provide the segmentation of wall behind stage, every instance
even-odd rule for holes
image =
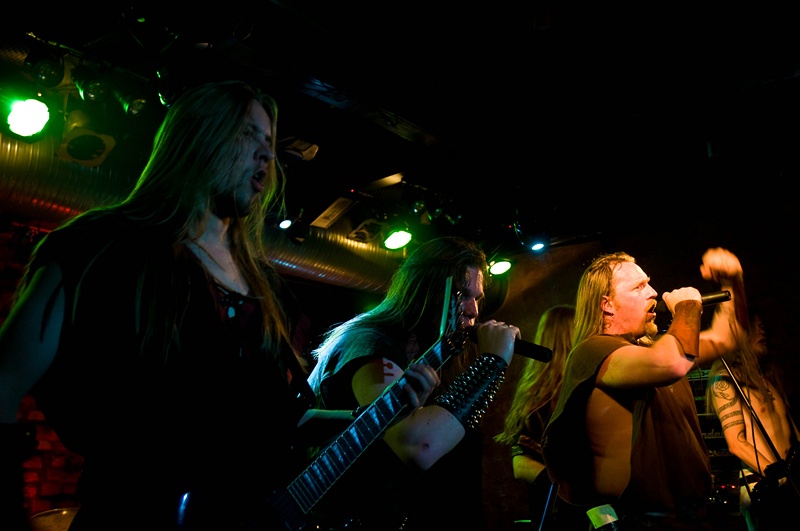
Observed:
[[[578,283],[584,268],[601,250],[600,244],[596,242],[555,248],[541,255],[516,255],[513,269],[509,272],[507,296],[502,306],[493,314],[485,317],[512,323],[520,328],[523,340],[533,341],[538,321],[543,312],[553,305],[574,303]],[[512,400],[525,358],[515,355],[506,373],[506,378],[489,410],[482,421],[481,428],[484,439],[483,480],[484,503],[487,531],[504,531],[512,529],[514,520],[527,519],[527,492],[525,484],[514,479],[511,463],[510,447],[495,442],[492,438],[503,430],[504,419]]]

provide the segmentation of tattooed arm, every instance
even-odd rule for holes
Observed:
[[[713,408],[721,424],[722,429],[729,451],[742,461],[744,465],[762,475],[765,468],[774,461],[771,450],[763,444],[758,445],[757,449],[753,444],[753,430],[758,431],[758,427],[753,425],[752,418],[746,406],[742,400],[732,380],[723,366],[720,371],[714,371],[710,376],[708,382]]]

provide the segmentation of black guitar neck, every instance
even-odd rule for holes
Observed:
[[[302,531],[307,528],[306,516],[322,497],[368,447],[379,438],[407,407],[402,395],[406,380],[404,376],[392,384],[371,404],[362,412],[348,428],[333,440],[289,486],[274,497],[272,505],[274,512],[278,515],[288,531]],[[450,292],[452,279],[448,278],[445,296],[445,305],[439,339],[421,356],[414,363],[423,362],[437,370],[450,358],[450,348],[447,355],[443,354],[443,345],[447,336],[446,330],[454,326],[453,314],[458,302],[451,302]]]

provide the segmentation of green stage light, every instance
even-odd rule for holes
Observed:
[[[0,132],[24,141],[33,142],[37,140],[45,133],[51,118],[51,113],[47,104],[23,91],[11,91],[0,89]]]
[[[27,99],[14,101],[10,107],[10,111],[7,117],[7,122],[9,130],[13,133],[25,137],[31,137],[40,133],[48,123],[50,115],[47,105],[40,101],[35,99]]]
[[[489,271],[492,276],[496,276],[501,275],[509,271],[512,265],[509,259],[499,258],[490,261],[489,266]]]
[[[412,234],[406,229],[399,230],[394,230],[390,232],[384,241],[384,246],[388,249],[394,250],[402,248],[410,242],[412,238]]]

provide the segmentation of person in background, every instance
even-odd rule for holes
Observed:
[[[768,531],[785,529],[800,499],[798,479],[796,471],[800,437],[800,433],[791,413],[790,405],[785,391],[782,373],[768,352],[766,337],[761,319],[757,314],[743,326],[737,338],[737,348],[724,358],[727,365],[718,359],[710,368],[706,391],[706,406],[708,411],[717,414],[729,451],[741,460],[740,485],[740,510],[750,531]],[[756,505],[751,509],[752,498],[763,499],[763,506]],[[794,475],[786,476],[790,468]],[[752,418],[755,410],[758,420]]]
[[[0,530],[13,531],[29,526],[23,505],[20,465],[30,447],[30,430],[16,422],[21,400],[30,393],[65,445],[85,460],[79,483],[80,506],[69,530],[154,530],[279,528],[273,523],[283,518],[267,497],[288,483],[307,461],[299,424],[313,445],[352,422],[351,412],[324,412],[313,409],[314,398],[291,336],[297,303],[269,261],[262,236],[266,213],[283,207],[283,176],[275,156],[277,106],[271,97],[240,81],[221,81],[193,87],[172,104],[155,137],[151,155],[130,195],[119,203],[86,211],[48,234],[35,248],[0,334]],[[426,400],[439,378],[428,366],[410,367],[402,395],[414,406]]]
[[[657,293],[646,274],[630,254],[619,252],[598,256],[583,273],[577,290],[574,346],[566,365],[562,392],[544,434],[542,451],[548,475],[559,485],[559,496],[572,503],[584,506],[595,528],[614,518],[619,529],[678,530],[706,530],[714,528],[706,509],[712,490],[710,460],[700,427],[693,391],[686,375],[700,360],[707,364],[735,348],[736,293],[742,293],[742,268],[737,256],[724,248],[712,248],[705,251],[700,269],[704,279],[720,282],[721,288],[731,291],[731,300],[716,305],[710,327],[701,331],[702,297],[695,287],[683,287],[661,295],[673,317],[667,332],[659,335],[656,320]]]
[[[325,527],[377,530],[420,530],[480,528],[484,525],[482,507],[482,439],[479,429],[480,419],[493,400],[513,354],[515,340],[521,336],[518,327],[493,320],[477,323],[489,279],[485,254],[477,244],[455,236],[431,239],[412,251],[395,272],[384,299],[376,307],[330,329],[319,347],[313,351],[316,363],[308,380],[318,397],[320,408],[344,409],[368,406],[386,393],[401,378],[410,363],[439,345],[443,356],[435,355],[433,365],[442,370],[441,382],[429,400],[401,421],[389,424],[382,439],[371,444],[358,440],[366,449],[333,486],[316,511],[315,520]],[[456,321],[440,341],[443,309],[449,308],[446,321]],[[452,294],[449,301],[445,296],[448,277],[452,279]]]
[[[529,358],[524,361],[514,396],[505,419],[504,431],[495,436],[493,440],[511,447],[512,465],[515,479],[527,483],[531,529],[539,529],[545,509],[549,509],[547,529],[560,529],[572,531],[589,528],[589,521],[584,512],[560,499],[553,499],[555,505],[548,507],[547,503],[552,491],[550,478],[546,472],[541,452],[542,435],[556,404],[563,382],[564,367],[572,345],[572,336],[574,328],[575,309],[574,305],[557,305],[546,310],[539,319],[534,342],[552,350],[552,358],[548,363]]]

